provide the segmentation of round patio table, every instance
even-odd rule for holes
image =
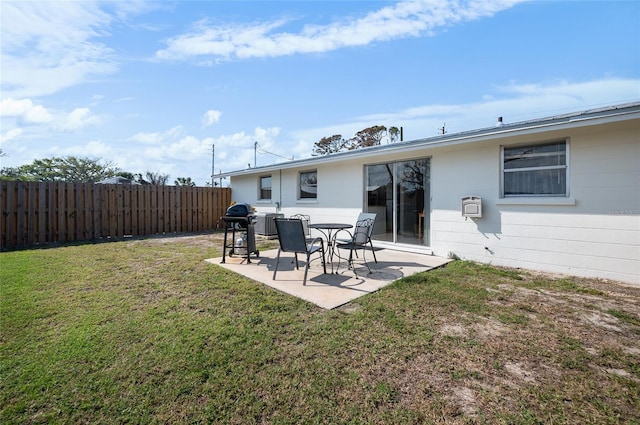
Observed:
[[[309,228],[317,229],[319,231],[326,237],[327,241],[327,253],[329,257],[329,261],[331,264],[331,269],[333,274],[333,264],[332,260],[334,251],[335,238],[337,234],[340,230],[344,230],[352,228],[354,226],[352,224],[342,223],[312,223],[314,224],[309,224]]]

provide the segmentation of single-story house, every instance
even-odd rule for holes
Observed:
[[[638,102],[513,123],[503,123],[483,129],[377,146],[225,173],[216,177],[229,177],[233,201],[252,204],[259,213],[308,214],[313,222],[354,222],[361,211],[378,213],[373,238],[376,246],[506,266],[587,277],[610,279],[640,285],[640,106]]]
[[[116,176],[108,178],[107,178],[97,182],[97,184],[126,184],[139,185],[140,183],[122,176]]]

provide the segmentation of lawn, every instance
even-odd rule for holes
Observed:
[[[0,374],[0,422],[4,424],[63,423],[396,424],[426,423],[477,424],[640,424],[640,289],[598,280],[552,277],[460,261],[404,279],[336,310],[324,310],[203,261],[220,254],[220,235],[203,235],[163,239],[159,238],[0,253]]]

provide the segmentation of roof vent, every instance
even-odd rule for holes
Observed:
[[[503,117],[498,117],[498,121],[496,125],[496,127],[502,127],[504,125],[503,121]]]

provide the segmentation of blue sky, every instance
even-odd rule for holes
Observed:
[[[123,170],[135,173],[156,172],[170,175],[170,184],[176,177],[191,177],[199,186],[211,181],[212,146],[215,146],[215,173],[244,169],[249,164],[261,166],[310,156],[315,142],[326,136],[341,134],[346,138],[371,125],[402,126],[405,140],[435,136],[443,125],[448,133],[493,126],[500,115],[508,123],[608,105],[640,100],[640,2],[634,1],[281,1],[110,1],[0,1],[1,50],[0,97],[2,167],[18,166],[43,158],[72,155],[108,160]]]

